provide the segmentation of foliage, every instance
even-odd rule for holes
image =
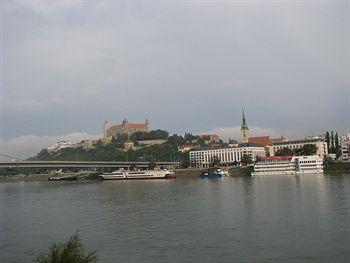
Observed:
[[[130,137],[133,142],[145,140],[165,140],[169,137],[169,133],[168,132],[163,130],[157,129],[158,130],[154,130],[147,132],[141,132],[141,131],[133,133]]]
[[[247,165],[252,163],[252,157],[250,155],[244,154],[243,155],[241,161],[242,164]]]
[[[326,133],[325,139],[326,137],[327,147],[327,151],[330,152],[330,135],[328,131]]]
[[[221,162],[218,156],[214,156],[211,160],[210,164],[208,165],[211,167],[215,167],[219,165],[220,165]]]
[[[185,133],[184,139],[186,140],[186,143],[192,143],[198,139],[198,136],[196,136],[190,133]]]
[[[167,142],[166,143],[170,145],[178,147],[178,146],[183,145],[187,142],[186,141],[181,135],[173,134],[175,135],[170,136],[167,138]]]
[[[77,231],[68,241],[64,243],[60,242],[55,242],[49,247],[49,251],[45,254],[40,255],[36,258],[36,262],[43,263],[86,263],[97,262],[96,252],[92,251],[86,254],[80,238]]]
[[[150,161],[148,165],[148,169],[151,170],[153,170],[156,166],[156,162],[154,161]]]
[[[302,147],[297,149],[292,149],[294,150],[284,147],[286,148],[279,149],[275,154],[276,156],[280,156],[301,155],[312,155],[316,154],[317,150],[317,146],[313,144],[307,144]]]
[[[293,155],[293,151],[290,149],[286,147],[283,148],[276,151],[275,156],[286,156]]]

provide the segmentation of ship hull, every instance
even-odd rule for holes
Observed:
[[[132,174],[134,175],[122,174],[103,174],[101,175],[101,179],[106,180],[150,180],[169,179],[174,179],[175,177],[175,175],[171,173],[166,173],[168,174],[151,175],[153,174],[142,175],[138,175]]]

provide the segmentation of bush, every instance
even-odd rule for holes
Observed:
[[[88,263],[97,262],[97,257],[95,251],[91,251],[86,255],[78,232],[76,232],[66,243],[58,242],[53,243],[49,248],[49,251],[45,254],[40,255],[36,258],[36,262],[43,263]]]

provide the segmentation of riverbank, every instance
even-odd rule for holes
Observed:
[[[99,179],[96,173],[92,174],[72,173],[67,173],[54,175],[47,173],[42,173],[40,174],[26,174],[4,175],[0,175],[0,182],[3,181],[47,181],[51,177],[75,176],[77,176],[79,180],[93,180]],[[179,169],[175,170],[175,174],[176,178],[195,178],[199,177],[202,173],[207,171],[207,168],[189,168],[185,169]],[[252,167],[237,167],[237,169],[230,169],[230,176],[249,176],[252,169]]]
[[[343,163],[331,162],[333,163],[329,163],[324,166],[324,172],[327,173],[350,173],[350,163]]]

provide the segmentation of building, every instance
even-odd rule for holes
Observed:
[[[87,140],[83,140],[80,144],[79,142],[79,146],[80,146],[85,150],[90,150],[94,148],[94,145],[95,141],[89,139],[85,139]]]
[[[268,136],[258,136],[256,137],[249,137],[248,142],[251,143],[255,143],[264,146],[266,146],[270,144],[278,143],[287,141],[282,135],[281,138],[271,138]]]
[[[341,160],[344,162],[350,162],[350,136],[343,136],[341,139],[340,143],[341,147]]]
[[[245,113],[243,109],[242,119],[241,130],[240,129],[241,133],[241,142],[244,143],[248,143],[249,141],[249,129],[246,122]]]
[[[137,141],[138,144],[142,146],[147,146],[158,145],[163,144],[167,141],[163,139],[151,139],[149,140],[141,140]]]
[[[150,127],[150,125],[148,119],[146,119],[144,123],[129,123],[127,119],[125,118],[121,124],[110,126],[107,120],[104,122],[103,127],[103,136],[106,137],[115,137],[119,134],[126,134],[130,136],[132,134],[136,132],[148,132]]]
[[[202,150],[190,151],[189,156],[190,154],[190,161],[191,167],[200,168],[209,167],[215,158],[219,158],[220,164],[228,164],[236,162],[241,162],[243,155],[247,155],[251,157],[252,161],[256,161],[256,157],[265,157],[265,148],[260,146],[244,146],[242,147],[226,148]]]
[[[275,153],[279,150],[284,149],[282,148],[287,148],[291,150],[299,149],[303,147],[305,145],[311,144],[316,146],[317,147],[317,151],[316,153],[319,157],[324,158],[328,153],[327,147],[327,143],[324,138],[315,138],[313,139],[305,139],[301,140],[285,141],[281,142],[273,143],[267,146],[267,150],[269,154],[269,156],[275,156]]]
[[[74,144],[73,142],[69,141],[60,141],[56,143],[47,147],[48,152],[51,153],[56,152],[65,148],[72,148]]]
[[[203,139],[206,144],[208,144],[214,142],[219,142],[220,140],[220,139],[219,135],[215,134],[199,134],[201,135],[197,135],[199,139]]]
[[[129,150],[134,148],[134,144],[132,140],[129,138],[125,141],[124,148],[125,150]]]
[[[178,146],[178,152],[184,153],[187,152],[191,151],[194,147],[195,149],[195,146],[193,145],[182,145]]]

